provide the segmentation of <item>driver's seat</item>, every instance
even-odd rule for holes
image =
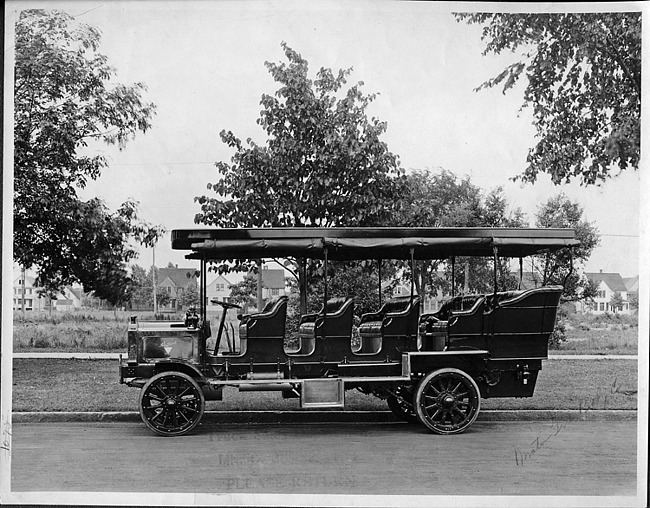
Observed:
[[[285,331],[288,296],[284,295],[274,299],[269,300],[264,307],[261,312],[243,315],[239,327],[239,334],[240,340],[251,338],[284,338]]]
[[[284,342],[288,297],[283,295],[268,302],[261,312],[242,316],[239,329],[240,347],[240,354],[236,357],[238,361],[272,362],[276,363],[285,359]]]

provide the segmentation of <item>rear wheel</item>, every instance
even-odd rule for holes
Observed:
[[[149,429],[158,434],[166,436],[178,436],[186,434],[196,427],[203,416],[205,403],[203,392],[197,382],[190,376],[181,372],[172,371],[158,374],[149,379],[142,389],[140,395],[140,412],[142,419]]]
[[[475,421],[480,409],[480,393],[477,385],[473,378],[461,370],[453,368],[445,368],[430,373],[421,380],[416,388],[415,401],[415,407],[419,420],[434,433],[441,434],[455,434],[463,432]]]
[[[410,423],[418,423],[419,421],[416,411],[413,404],[413,387],[402,385],[397,388],[394,393],[388,396],[387,401],[388,406],[395,416]]]

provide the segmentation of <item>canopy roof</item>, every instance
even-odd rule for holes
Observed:
[[[579,245],[573,229],[489,228],[352,228],[257,228],[187,229],[172,231],[172,248],[178,250],[190,250],[188,258],[214,260],[271,258],[276,257],[295,257],[324,258],[326,249],[328,259],[410,259],[412,248],[415,259],[446,259],[452,256],[493,256],[495,246],[500,257],[523,257],[549,250],[554,250]]]

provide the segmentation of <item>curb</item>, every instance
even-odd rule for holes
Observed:
[[[202,421],[206,423],[233,424],[293,424],[364,423],[403,423],[389,411],[221,411],[206,411]],[[480,412],[477,421],[497,422],[502,421],[540,421],[551,420],[574,421],[598,420],[613,421],[629,421],[637,419],[637,410],[590,410],[488,410]],[[12,423],[42,423],[81,422],[99,423],[106,422],[141,422],[139,412],[12,412]]]

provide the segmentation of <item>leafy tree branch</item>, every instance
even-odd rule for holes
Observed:
[[[555,184],[577,180],[586,185],[602,183],[617,170],[638,169],[640,154],[641,70],[641,15],[637,12],[609,13],[531,14],[457,13],[456,20],[483,26],[482,38],[486,43],[483,55],[524,50],[518,61],[508,65],[505,70],[477,87],[477,91],[502,85],[503,94],[510,90],[521,77],[526,78],[522,108],[531,107],[537,132],[537,142],[529,151],[526,169],[514,179],[533,183],[541,173],[548,173]]]
[[[98,177],[107,166],[107,160],[99,155],[83,155],[81,151],[91,139],[118,145],[121,150],[139,132],[147,132],[156,107],[141,98],[147,88],[141,83],[109,86],[115,71],[108,63],[107,57],[99,53],[100,33],[96,28],[81,24],[65,12],[30,9],[21,12],[16,28],[14,147],[14,259],[22,266],[36,268],[39,286],[50,293],[72,283],[82,283],[85,289],[114,304],[124,303],[130,297],[126,265],[136,254],[132,241],[151,246],[162,233],[162,228],[148,224],[138,217],[136,201],[128,201],[113,213],[98,199],[83,201],[78,198],[77,190]]]

